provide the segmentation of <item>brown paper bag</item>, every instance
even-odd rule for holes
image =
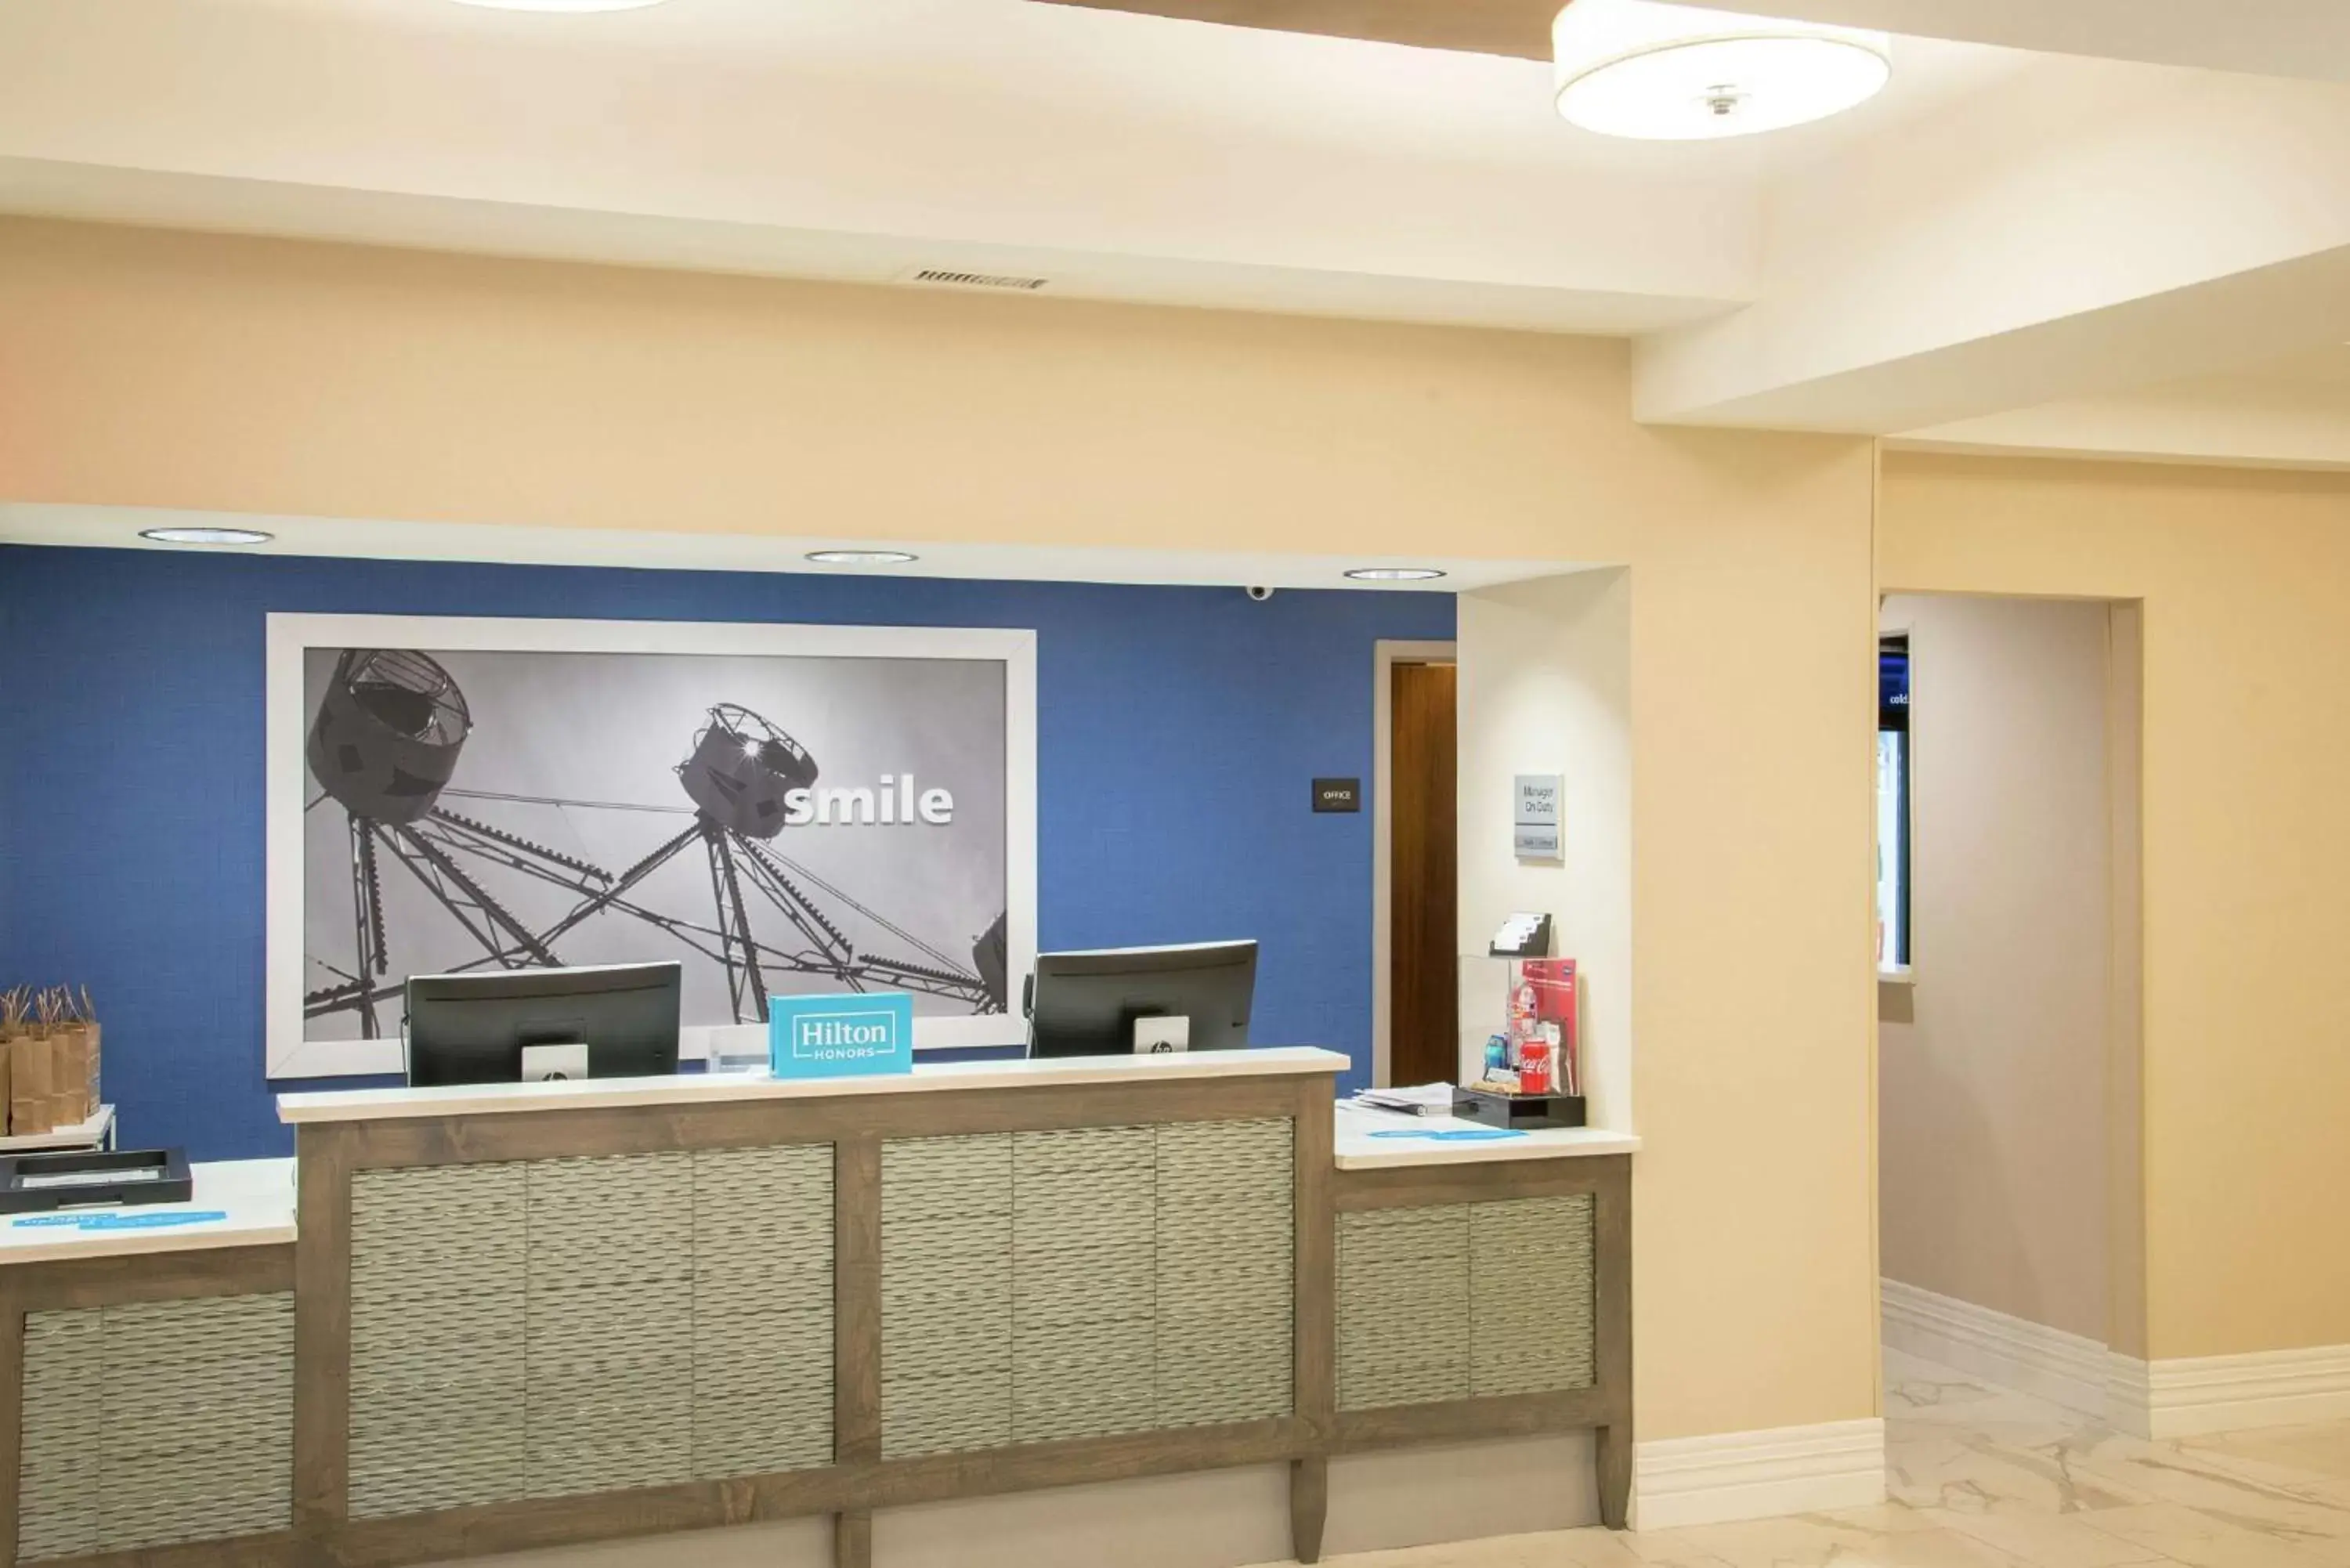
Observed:
[[[0,1120],[13,1121],[10,1086],[16,1042],[29,1030],[34,1002],[29,987],[19,985],[0,992]]]
[[[100,1024],[93,1017],[84,1023],[85,1044],[81,1075],[78,1080],[80,1086],[82,1110],[79,1119],[85,1121],[97,1114],[102,1103],[101,1060],[101,1040]]]
[[[48,1119],[51,1129],[75,1126],[88,1120],[97,1110],[93,1093],[97,1056],[97,1025],[79,1022],[53,1027],[50,1037],[51,1072]]]
[[[47,1030],[36,1028],[19,1035],[10,1045],[10,1129],[14,1137],[51,1131],[54,1125],[49,1119],[54,1103],[55,1059]]]
[[[68,1096],[71,1043],[69,1025],[53,1023],[47,1035],[47,1089],[41,1118],[47,1131],[70,1124],[64,1113]]]

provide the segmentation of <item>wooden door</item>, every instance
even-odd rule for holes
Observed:
[[[1458,1053],[1456,680],[1452,664],[1398,664],[1392,666],[1390,782],[1389,1079],[1398,1086],[1448,1081],[1456,1077]]]

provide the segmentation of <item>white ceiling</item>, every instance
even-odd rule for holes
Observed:
[[[1535,62],[1255,32],[1009,0],[683,0],[641,11],[563,18],[416,0],[14,0],[0,8],[0,203],[19,212],[888,282],[913,266],[1042,273],[1059,294],[1615,333],[1642,332],[1733,308],[1751,295],[1763,179],[1943,105],[2012,64],[2001,51],[1928,42],[1906,47],[1897,88],[1847,120],[1731,149],[1633,148],[1577,132],[1550,109],[1548,67]]]
[[[2241,411],[2214,441],[2258,461],[2350,447],[2350,402],[2285,370],[2350,334],[2350,0],[2233,0],[2220,26],[2206,0],[1716,0],[1903,30],[1891,89],[1852,116],[1752,141],[1656,146],[1596,139],[1557,119],[1542,63],[1253,31],[1016,0],[683,0],[649,10],[565,18],[413,0],[10,0],[0,7],[0,211],[617,263],[896,283],[920,266],[1046,276],[1049,295],[1616,335],[1638,338],[1636,411],[1652,421],[1844,430],[2028,450],[2157,450],[2214,402]]]

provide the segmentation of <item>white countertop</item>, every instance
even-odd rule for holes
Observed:
[[[293,1242],[296,1238],[296,1163],[291,1158],[201,1163],[193,1166],[194,1197],[190,1203],[64,1211],[93,1224],[19,1223],[53,1216],[0,1216],[0,1266],[37,1262]],[[705,1083],[691,1076],[675,1080],[602,1080],[548,1085],[498,1085],[461,1089],[365,1091],[283,1096],[280,1102],[341,1102],[320,1111],[289,1109],[286,1120],[546,1108],[550,1094],[558,1104],[633,1105],[776,1095],[872,1092],[876,1080],[862,1078],[786,1084],[739,1077],[713,1079],[700,1095],[630,1096]],[[1335,1165],[1341,1171],[1611,1155],[1638,1151],[1638,1137],[1597,1129],[1559,1129],[1455,1141],[1438,1135],[1492,1130],[1451,1117],[1415,1117],[1339,1103],[1336,1107]],[[956,1064],[918,1068],[913,1076],[885,1080],[898,1092],[1030,1082],[1089,1084],[1164,1078],[1318,1073],[1344,1066],[1344,1057],[1316,1049],[1284,1049],[1187,1056]],[[418,1096],[433,1096],[426,1112],[417,1109]],[[140,1222],[115,1227],[106,1217]]]
[[[1637,1152],[1641,1143],[1637,1136],[1595,1128],[1540,1129],[1493,1137],[1498,1129],[1452,1116],[1419,1116],[1378,1110],[1342,1101],[1336,1106],[1336,1166],[1340,1171],[1614,1155]]]
[[[1302,1075],[1344,1072],[1349,1062],[1343,1054],[1317,1048],[1286,1047],[1157,1055],[986,1060],[917,1065],[910,1075],[873,1075],[780,1081],[761,1075],[727,1074],[289,1094],[278,1097],[280,1121],[291,1124],[556,1110],[686,1105],[758,1099],[825,1097],[1042,1085],[1097,1085],[1223,1077]]]
[[[295,1159],[276,1158],[201,1163],[192,1166],[193,1197],[192,1202],[73,1210],[40,1214],[0,1216],[0,1267],[27,1262],[293,1242],[296,1237]]]

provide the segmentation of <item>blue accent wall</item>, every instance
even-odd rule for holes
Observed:
[[[264,1073],[264,616],[272,611],[1034,628],[1038,632],[1040,942],[1048,950],[1253,936],[1263,943],[1252,1039],[1346,1050],[1357,1085],[1369,1075],[1372,815],[1310,813],[1313,776],[1371,776],[1374,641],[1453,637],[1454,600],[1445,594],[1284,591],[1258,605],[1238,590],[369,561],[0,546],[0,983],[87,983],[99,1003],[107,1097],[120,1105],[125,1145],[181,1145],[200,1160],[289,1152]]]

